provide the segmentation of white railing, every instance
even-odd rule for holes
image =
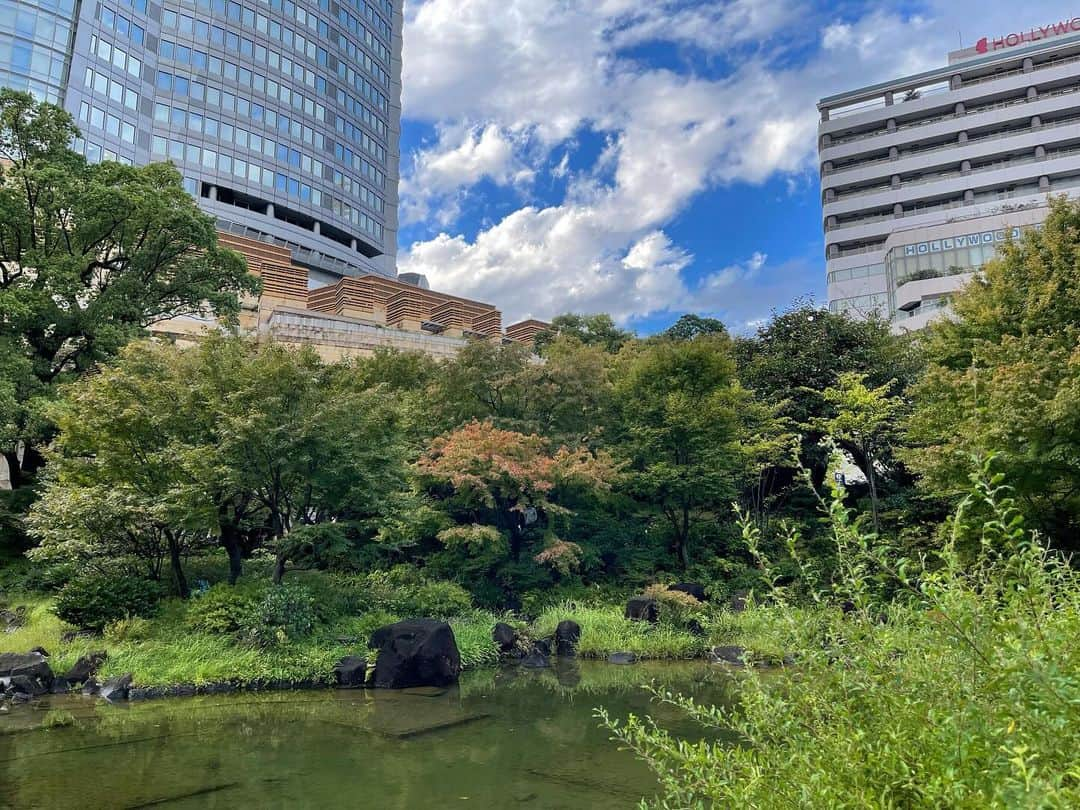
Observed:
[[[918,157],[944,151],[951,151],[971,145],[1034,133],[1066,126],[1074,127],[1080,125],[1080,115],[1043,124],[1037,128],[1028,127],[1002,132],[997,132],[977,137],[969,137],[968,141],[962,144],[954,141],[931,148],[901,152],[897,158],[884,157],[834,168],[832,172],[827,172],[825,176],[831,176],[851,170],[886,163],[895,163],[910,157]]]
[[[896,132],[919,128],[944,121],[963,118],[992,110],[1003,109],[1036,101],[1040,101],[1080,91],[1080,85],[1061,88],[1038,94],[1034,99],[1020,98],[974,107],[960,114],[952,113],[919,120],[896,126]],[[842,138],[833,140],[828,148],[866,139],[891,132],[887,128],[865,133],[860,133]]]

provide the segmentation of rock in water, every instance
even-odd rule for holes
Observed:
[[[500,621],[494,627],[492,633],[493,640],[503,654],[511,651],[515,648],[518,638],[517,632],[509,625]]]
[[[461,669],[460,656],[452,630],[447,623],[429,619],[418,619],[399,622],[379,628],[372,636],[370,646],[378,650],[373,685],[379,688],[404,688],[422,686],[447,686],[456,682]]]
[[[712,649],[712,656],[715,663],[723,663],[735,666],[745,666],[744,658],[747,652],[746,649],[740,646],[717,646]]]
[[[366,681],[367,663],[365,658],[354,656],[347,656],[337,663],[333,670],[337,686],[350,688],[363,687]]]
[[[111,702],[126,700],[128,699],[133,676],[129,673],[121,676],[117,676],[107,679],[100,689],[98,694],[102,697]]]
[[[708,600],[705,589],[701,584],[695,583],[677,583],[668,587],[668,591],[676,591],[686,593],[692,596],[699,601],[704,602]]]
[[[14,653],[0,653],[0,686],[17,686],[19,691],[34,695],[44,694],[51,689],[54,679],[54,675],[44,656],[37,653],[18,654]]]
[[[639,621],[647,621],[654,624],[658,621],[659,615],[658,607],[656,602],[653,598],[645,596],[634,596],[627,603],[625,611],[625,617],[632,620]]]
[[[637,656],[631,652],[616,652],[609,655],[608,660],[609,663],[619,665],[627,665],[637,663]]]
[[[64,676],[70,684],[79,685],[84,683],[94,676],[101,665],[107,658],[107,651],[95,651],[80,657],[69,671]]]
[[[555,632],[555,637],[556,651],[559,656],[575,656],[577,645],[581,635],[581,629],[579,624],[571,620],[563,620],[558,625]]]
[[[550,667],[550,661],[546,655],[537,650],[533,650],[522,660],[521,665],[526,668],[539,669]]]

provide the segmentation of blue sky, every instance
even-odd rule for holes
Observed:
[[[985,35],[1006,33],[1072,15],[1063,3],[1028,1],[1021,14],[1005,2],[813,2],[802,0],[408,0],[406,6],[399,270],[426,273],[435,288],[492,302],[504,310],[504,322],[568,312],[605,312],[644,333],[662,329],[688,310],[720,318],[742,332],[798,298],[824,299],[824,267],[815,147],[818,97],[942,65],[948,51]]]

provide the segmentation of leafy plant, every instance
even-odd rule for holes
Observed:
[[[65,585],[58,595],[55,605],[56,614],[62,619],[78,627],[101,630],[109,623],[132,616],[148,616],[155,611],[161,594],[158,584],[137,577],[118,575],[91,575],[77,578]]]
[[[786,608],[790,590],[777,587],[770,598],[778,607],[756,608],[758,630],[784,640],[799,665],[765,675],[752,667],[742,677],[735,707],[706,706],[665,689],[653,689],[655,700],[678,709],[725,740],[693,744],[677,739],[650,718],[598,716],[617,738],[647,762],[660,778],[661,794],[648,807],[1066,807],[1080,804],[1080,774],[1074,753],[1080,741],[1080,651],[1074,641],[1080,629],[1080,575],[1061,557],[1049,552],[1024,526],[1011,494],[989,462],[974,473],[970,492],[959,506],[944,546],[930,558],[906,559],[886,542],[869,542],[836,499],[829,503],[829,520],[841,562],[833,578],[818,578],[806,588],[819,600],[811,614]],[[974,538],[979,551],[973,563],[957,552],[959,545]],[[841,612],[835,600],[849,596],[848,610]],[[752,522],[743,521],[752,545]]]

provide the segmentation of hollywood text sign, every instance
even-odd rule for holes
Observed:
[[[1051,37],[1080,32],[1080,16],[1074,18],[1037,27],[1024,31],[1010,33],[1006,35],[992,39],[984,37],[978,41],[975,47],[976,52],[981,54],[1037,42]]]
[[[959,248],[972,247],[1003,242],[1008,238],[1019,240],[1022,230],[1019,226],[1006,229],[1000,229],[960,235],[950,238],[905,245],[904,250],[904,256],[913,256],[929,254]],[[1030,226],[1036,230],[1042,230],[1042,223]]]

